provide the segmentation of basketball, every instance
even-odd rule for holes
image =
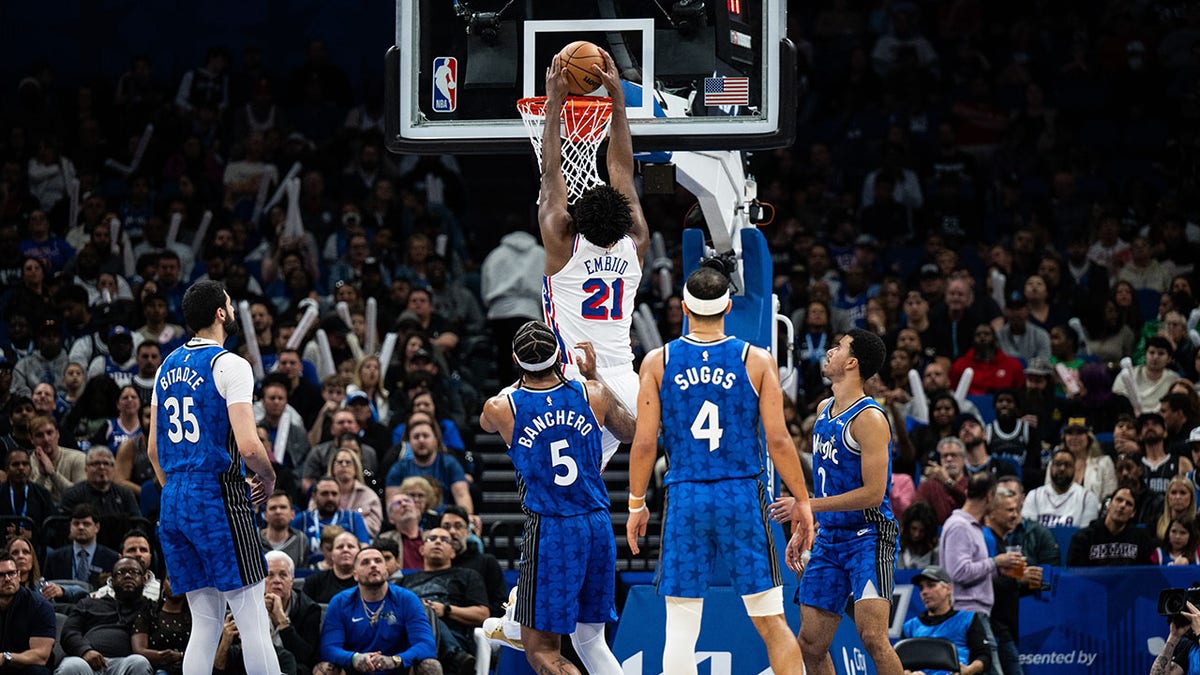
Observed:
[[[560,51],[557,57],[562,63],[568,82],[568,94],[575,96],[588,95],[597,90],[602,84],[600,77],[593,69],[593,65],[604,68],[604,58],[601,49],[594,44],[586,41],[577,41],[569,44]]]

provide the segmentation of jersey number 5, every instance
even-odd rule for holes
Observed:
[[[555,476],[554,481],[556,485],[563,486],[570,486],[575,482],[578,476],[578,470],[577,463],[572,457],[560,454],[562,451],[569,448],[569,443],[565,440],[560,440],[551,443],[550,447],[552,463],[555,468]],[[562,466],[566,468],[566,475],[557,474],[557,467]]]
[[[168,415],[169,428],[167,434],[170,441],[176,444],[186,439],[190,444],[199,441],[200,435],[198,420],[192,410],[193,404],[193,397],[184,397],[180,406],[180,399],[172,397],[165,400],[163,405]]]
[[[718,406],[712,402],[705,400],[702,405],[690,428],[691,433],[696,440],[707,440],[710,452],[718,450],[723,431],[720,425]]]
[[[582,318],[593,320],[621,320],[623,316],[623,292],[624,280],[619,278],[613,280],[611,287],[599,278],[590,278],[583,283],[582,290],[591,295],[582,302],[581,309]],[[611,309],[607,306],[611,297]]]

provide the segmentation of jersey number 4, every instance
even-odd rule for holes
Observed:
[[[193,406],[193,397],[182,397],[182,406],[179,399],[174,397],[168,398],[164,401],[163,406],[168,416],[169,428],[167,434],[169,440],[175,444],[185,440],[192,444],[199,440],[200,434],[198,421],[192,410]]]
[[[624,280],[619,278],[612,281],[611,287],[601,278],[590,278],[583,283],[582,290],[591,295],[582,302],[581,309],[582,318],[593,320],[621,320],[623,316],[623,292]]]
[[[707,440],[710,452],[718,450],[723,431],[720,425],[719,407],[712,402],[705,400],[702,405],[696,417],[691,425],[690,430],[694,438],[699,441]]]

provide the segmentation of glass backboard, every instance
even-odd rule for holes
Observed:
[[[517,99],[544,94],[544,71],[557,51],[575,40],[588,40],[611,52],[626,82],[627,100],[635,150],[755,150],[790,145],[796,129],[795,48],[785,37],[786,11],[783,0],[397,0],[396,45],[387,54],[387,134],[391,150],[415,153],[468,152],[529,152],[528,137],[515,106]],[[653,83],[654,96],[642,96],[642,84]]]

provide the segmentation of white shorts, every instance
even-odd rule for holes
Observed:
[[[630,414],[636,417],[637,405],[637,399],[640,383],[637,373],[633,371],[632,364],[609,367],[597,367],[597,379],[606,385],[615,395],[620,402],[629,410]],[[605,428],[602,435],[602,470],[616,452],[620,443],[614,435]],[[578,381],[585,381],[575,364],[565,364],[564,369],[564,376],[570,379]]]

